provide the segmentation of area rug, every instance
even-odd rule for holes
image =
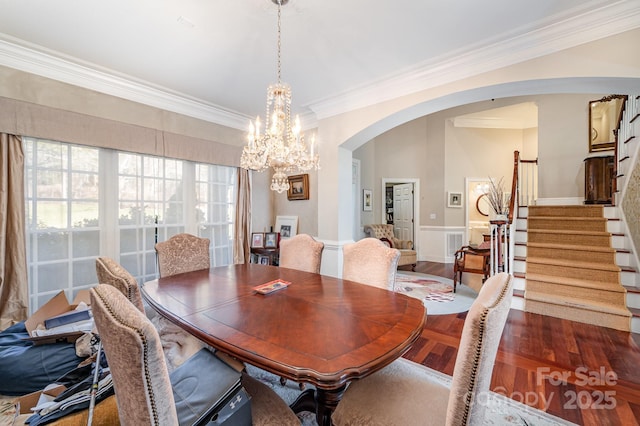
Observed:
[[[526,405],[491,391],[489,396],[486,400],[487,408],[483,425],[513,425],[546,426],[575,426],[575,424]],[[281,386],[279,377],[261,369],[247,365],[247,370],[249,374],[264,383],[271,388],[290,405],[302,392],[299,388],[297,383],[289,381]],[[315,414],[307,412],[298,413],[302,426],[317,426]],[[435,370],[429,369],[434,379],[447,386],[451,385],[451,377]],[[305,389],[314,387],[307,385]]]
[[[447,278],[424,274],[403,271],[396,274],[395,291],[411,297],[420,298],[427,309],[427,315],[439,315],[450,314],[468,311],[471,305],[477,296],[477,292],[465,285],[458,285],[454,294],[453,289],[453,281]]]

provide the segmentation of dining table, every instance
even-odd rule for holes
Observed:
[[[388,290],[330,276],[267,265],[237,264],[200,270],[168,276],[144,283],[141,289],[144,300],[161,315],[212,347],[240,360],[289,380],[312,384],[292,406],[295,410],[314,410],[319,425],[330,425],[333,412],[350,382],[363,378],[379,370],[404,354],[421,334],[426,320],[426,310],[421,300]],[[258,291],[267,283],[277,288],[269,293]]]

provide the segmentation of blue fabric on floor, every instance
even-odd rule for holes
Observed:
[[[77,366],[84,359],[76,356],[74,343],[55,343],[35,346],[32,341],[24,340],[29,337],[24,322],[20,322],[0,332],[0,394],[15,396],[22,395],[40,390]]]

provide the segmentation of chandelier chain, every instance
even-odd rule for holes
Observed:
[[[268,86],[267,91],[266,113],[263,132],[260,117],[256,118],[255,124],[250,122],[248,135],[248,143],[243,149],[241,160],[241,167],[250,170],[262,171],[271,168],[274,172],[272,176],[271,189],[280,193],[290,189],[287,172],[303,172],[319,168],[319,158],[316,152],[315,135],[307,142],[301,130],[300,120],[297,115],[293,123],[291,117],[291,89],[288,84],[281,82],[281,6],[288,3],[288,0],[272,0],[278,7],[277,36],[277,83]]]
[[[281,0],[278,0],[278,7],[277,30],[277,81],[279,85],[281,82]]]

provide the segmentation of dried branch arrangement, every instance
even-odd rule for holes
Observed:
[[[502,177],[496,184],[495,179],[489,178],[489,182],[490,180],[488,191],[484,194],[486,194],[487,200],[493,210],[496,214],[507,214],[509,206],[509,195],[505,191]]]

